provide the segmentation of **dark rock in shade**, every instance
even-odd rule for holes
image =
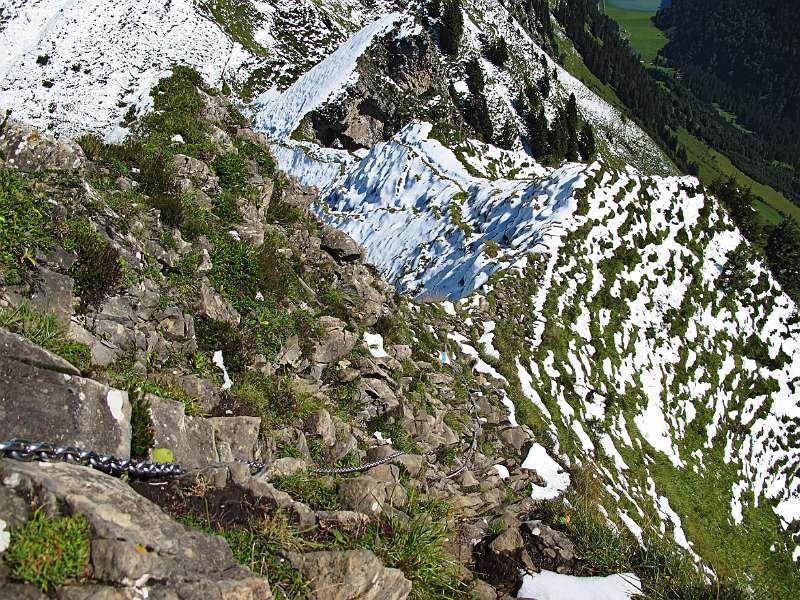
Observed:
[[[174,461],[189,469],[201,467],[218,462],[219,458],[215,447],[214,428],[209,420],[199,417],[190,417],[185,414],[185,407],[183,403],[162,398],[148,393],[144,398],[148,404],[154,432],[154,447],[168,449],[172,452]]]
[[[0,486],[0,518],[4,523],[0,530],[5,529],[6,531],[15,529],[24,525],[27,521],[31,512],[31,508],[28,501],[11,489],[7,487]]]
[[[590,573],[590,567],[577,556],[576,550],[570,539],[564,534],[537,520],[526,522],[521,529],[525,538],[525,546],[537,569],[544,569],[564,574],[577,575],[585,575]]]
[[[356,261],[362,257],[362,249],[352,238],[342,231],[328,225],[324,225],[321,245],[322,249],[326,251],[338,262],[345,262]]]
[[[404,600],[410,593],[412,585],[399,569],[385,568],[378,558],[370,551],[352,550],[339,552],[331,551],[312,552],[303,554],[289,553],[289,561],[309,582],[310,596],[318,600]]]
[[[122,457],[129,457],[131,432],[130,425],[131,409],[127,393],[81,377],[72,365],[19,336],[0,330],[0,439],[18,438],[77,446]]]
[[[0,133],[0,154],[8,165],[27,173],[52,170],[61,170],[79,173],[85,170],[87,161],[83,152],[77,142],[66,138],[55,138],[39,131],[33,127],[9,118],[5,123],[5,127]]]
[[[272,598],[267,579],[256,576],[248,569],[237,564],[227,544],[223,539],[177,523],[151,502],[138,494],[123,481],[84,467],[62,463],[27,463],[0,459],[0,480],[5,486],[34,499],[49,513],[81,514],[88,522],[92,536],[90,558],[92,579],[120,586],[134,593],[134,597],[142,597],[142,590],[148,589],[144,597],[201,600],[211,598],[268,600]],[[88,588],[99,593],[88,597],[117,598],[110,591],[98,586]],[[65,598],[86,598],[81,591],[69,591]]]

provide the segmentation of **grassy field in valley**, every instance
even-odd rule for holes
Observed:
[[[655,11],[631,10],[608,5],[605,12],[617,22],[627,35],[631,47],[642,56],[646,62],[653,62],[659,51],[666,44],[668,40],[665,34],[655,26],[651,19],[655,15]]]

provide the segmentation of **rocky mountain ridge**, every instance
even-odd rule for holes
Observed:
[[[97,411],[112,388],[130,392],[133,421],[150,414],[131,448],[135,454],[162,448],[192,467],[238,459],[275,464],[263,475],[205,473],[215,490],[196,496],[177,485],[154,499],[181,520],[203,518],[194,499],[249,494],[270,499],[267,517],[280,524],[275,507],[325,535],[263,543],[271,557],[296,544],[292,575],[263,562],[275,594],[321,593],[302,566],[316,564],[313,549],[367,548],[391,567],[381,534],[369,530],[402,531],[397,523],[436,522],[453,555],[479,575],[461,574],[445,556],[436,557],[439,572],[454,575],[439,587],[418,582],[404,564],[414,597],[468,597],[468,586],[486,597],[519,590],[520,570],[609,576],[631,569],[651,597],[703,597],[706,582],[717,581],[731,597],[793,597],[797,587],[797,356],[800,346],[796,305],[772,278],[716,200],[691,177],[663,177],[673,169],[643,132],[564,69],[574,58],[556,26],[553,39],[519,15],[523,6],[464,2],[464,33],[454,57],[438,47],[441,20],[428,5],[239,2],[245,21],[213,2],[205,44],[248,48],[252,57],[222,67],[202,53],[185,57],[174,39],[159,40],[158,62],[189,62],[204,76],[180,67],[129,108],[129,91],[78,127],[110,134],[105,140],[57,141],[15,121],[5,121],[2,140],[5,163],[32,175],[7,175],[6,196],[22,207],[44,192],[55,204],[52,229],[13,231],[27,240],[8,250],[4,270],[20,279],[5,287],[5,327],[34,336],[37,312],[51,312],[76,342],[84,375],[98,384]],[[597,160],[542,162],[532,159],[517,95],[546,75],[552,88],[542,107],[550,123],[573,97],[579,119],[597,134]],[[52,92],[14,93],[55,26],[17,57],[30,66],[5,70],[6,104],[25,120],[74,132],[75,106],[55,107],[50,117],[32,114]],[[468,69],[479,65],[493,131],[515,130],[507,149],[480,140],[465,116],[473,97]],[[392,465],[349,480],[314,475],[314,466],[385,458],[392,447],[407,452]],[[206,528],[227,535],[265,513],[260,507],[229,523],[218,513]],[[506,41],[510,58],[500,67],[483,56],[486,35]],[[296,9],[303,14],[291,45],[278,21]],[[169,4],[185,25],[197,22],[199,5]],[[371,516],[377,503],[383,517],[324,516],[333,506]],[[56,43],[60,67],[85,52]],[[225,81],[238,97],[233,105],[207,85]],[[309,43],[318,52],[305,62],[289,52]],[[281,480],[288,498],[252,482]],[[460,457],[468,458],[468,470],[449,480],[429,480],[457,471]],[[447,499],[459,516],[449,514],[424,503]],[[160,71],[133,78],[148,89],[164,72]],[[25,432],[41,433],[44,420],[31,415]],[[92,87],[72,86],[81,98],[92,98]],[[20,21],[12,17],[1,29],[8,36]],[[102,76],[89,74],[94,84],[113,91]],[[396,295],[381,277],[417,302]],[[53,441],[87,439],[74,432]],[[56,77],[55,94],[70,80]]]

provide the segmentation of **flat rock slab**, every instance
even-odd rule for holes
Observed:
[[[214,435],[214,428],[209,420],[199,417],[190,417],[185,414],[185,408],[183,403],[162,398],[148,393],[145,398],[149,406],[149,412],[153,425],[155,448],[166,448],[172,451],[174,461],[180,464],[183,468],[192,469],[219,462],[219,457],[216,449]]]
[[[128,457],[130,453],[131,428],[130,423],[131,409],[127,393],[79,376],[79,372],[69,363],[19,336],[0,330],[0,439],[19,438],[75,446],[121,457]]]
[[[338,552],[334,551],[312,552],[303,554],[295,553],[288,553],[289,562],[309,581],[309,596],[319,600],[404,600],[410,594],[412,585],[400,570],[384,567],[380,560],[370,551],[353,550]]]
[[[157,506],[137,493],[124,482],[88,468],[64,463],[27,463],[0,459],[0,483],[35,500],[49,513],[81,514],[88,522],[91,532],[91,578],[109,583],[136,587],[141,590],[153,585],[147,592],[133,597],[150,597],[179,598],[183,600],[213,598],[256,598],[268,600],[272,598],[267,580],[256,576],[248,569],[237,564],[227,544],[223,539],[180,524],[170,518]],[[173,590],[170,594],[164,596],[150,592]]]

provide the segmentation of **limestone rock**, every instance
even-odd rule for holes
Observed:
[[[211,413],[217,406],[221,400],[219,391],[216,385],[208,380],[193,374],[184,375],[179,372],[169,372],[163,372],[156,376],[156,380],[162,382],[167,385],[177,387],[191,397],[196,399],[203,413]]]
[[[176,175],[183,192],[189,191],[194,187],[207,194],[215,195],[221,192],[218,179],[212,172],[210,168],[203,162],[197,159],[181,154],[175,154],[173,158]]]
[[[306,463],[304,460],[290,457],[287,457],[274,460],[266,472],[265,477],[267,480],[271,480],[277,477],[287,476],[303,470],[306,468]]]
[[[207,280],[203,280],[200,286],[194,303],[195,313],[199,316],[203,316],[216,321],[226,322],[232,325],[238,325],[241,318],[238,312],[232,305],[215,290]]]
[[[52,314],[62,326],[67,327],[73,312],[73,304],[74,300],[73,291],[74,280],[70,277],[47,269],[40,269],[33,287],[30,300],[32,307],[42,314]]]
[[[18,438],[72,445],[122,457],[130,456],[130,425],[131,409],[127,393],[81,377],[72,365],[19,336],[0,330],[0,439]]]
[[[261,418],[241,416],[239,417],[218,417],[207,419],[212,426],[220,461],[224,462],[243,461],[252,461],[260,459],[258,440]]]
[[[309,582],[310,597],[320,600],[403,600],[408,597],[412,586],[400,570],[384,567],[378,558],[370,551],[353,550],[341,552],[326,551],[301,554],[297,553],[288,553],[289,560]]]
[[[77,142],[66,138],[55,138],[39,131],[33,127],[9,118],[0,134],[0,154],[8,165],[27,173],[51,170],[62,170],[77,173],[83,172],[86,166],[86,157]]]
[[[322,249],[329,253],[338,263],[356,261],[362,257],[362,250],[352,238],[342,231],[328,225],[323,225],[322,245]]]
[[[345,329],[346,323],[334,317],[324,316],[319,318],[318,323],[323,330],[323,334],[320,341],[313,354],[313,362],[325,365],[335,363],[350,353],[359,339],[357,334]]]
[[[61,506],[70,514],[82,514],[89,524],[92,535],[90,560],[93,579],[119,585],[129,585],[135,581],[138,587],[148,587],[154,592],[149,597],[199,600],[203,598],[272,598],[266,579],[256,577],[248,569],[237,564],[227,544],[223,539],[180,524],[170,518],[155,505],[137,493],[123,481],[84,467],[62,463],[25,463],[9,460],[0,460],[0,480],[8,487],[32,497],[50,513],[58,513]]]
[[[343,480],[338,484],[337,494],[344,509],[360,512],[366,514],[374,514],[381,511],[386,499],[386,493],[384,483],[368,475],[363,475],[356,478]]]
[[[185,468],[196,468],[218,462],[219,458],[215,447],[214,432],[213,426],[209,420],[197,417],[190,417],[185,414],[185,408],[183,403],[162,398],[148,393],[144,398],[149,407],[149,412],[153,425],[155,448],[166,448],[171,450],[175,461]]]
[[[333,422],[330,415],[327,410],[322,409],[313,412],[306,417],[304,425],[306,433],[313,435],[319,436],[327,446],[333,446],[336,440],[336,434]]]

